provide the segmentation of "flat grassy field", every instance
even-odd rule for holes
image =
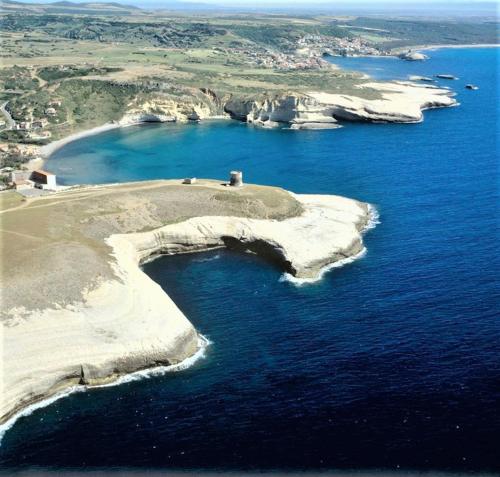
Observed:
[[[0,211],[2,211],[16,207],[22,204],[25,199],[22,195],[17,192],[12,190],[0,192]]]

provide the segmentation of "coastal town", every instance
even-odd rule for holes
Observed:
[[[331,65],[324,56],[388,56],[392,54],[390,50],[377,46],[358,36],[334,37],[323,35],[310,35],[300,36],[295,42],[290,42],[282,51],[261,46],[252,45],[251,47],[245,46],[214,47],[213,52],[218,53],[241,56],[246,64],[257,67],[274,69],[281,71],[303,70],[330,67]]]

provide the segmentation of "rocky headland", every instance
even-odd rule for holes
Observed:
[[[339,127],[339,122],[346,121],[411,123],[423,121],[423,111],[427,109],[454,106],[458,104],[450,90],[429,85],[421,85],[410,82],[399,81],[383,83],[368,82],[359,87],[359,96],[351,95],[316,92],[298,95],[290,94],[264,98],[260,100],[248,100],[234,99],[227,102],[224,108],[233,118],[262,126],[273,127],[288,125],[293,129],[306,129],[326,127]],[[375,91],[377,94],[362,94]]]
[[[193,120],[227,117],[263,127],[289,127],[293,129],[318,129],[339,127],[342,122],[356,121],[373,122],[412,123],[423,121],[423,111],[430,108],[450,107],[458,104],[451,90],[430,85],[423,85],[408,81],[381,82],[367,81],[357,85],[354,92],[349,94],[316,92],[299,93],[295,92],[267,93],[249,97],[233,95],[229,95],[219,98],[214,92],[204,91],[205,101],[188,104],[181,104],[169,102],[151,102],[138,106],[123,117],[119,124],[154,121],[174,121],[185,122]]]
[[[340,85],[338,90],[318,91],[275,91],[271,89],[252,94],[218,93],[208,88],[187,88],[181,95],[175,96],[163,93],[151,92],[145,95],[130,98],[127,106],[120,115],[111,119],[101,115],[93,121],[93,127],[81,128],[76,126],[65,135],[53,137],[53,141],[43,146],[16,144],[9,144],[7,155],[22,157],[24,162],[40,157],[47,157],[58,148],[75,139],[114,128],[149,122],[195,122],[212,119],[232,119],[267,128],[314,129],[335,129],[347,122],[368,122],[415,123],[423,120],[423,111],[430,108],[450,107],[458,104],[451,90],[433,85],[404,81],[380,82],[364,78],[357,78],[344,87]],[[114,88],[122,88],[120,84],[112,83]]]
[[[50,196],[34,198],[23,202],[8,201],[4,194],[1,214],[2,224],[3,262],[1,331],[2,345],[0,424],[8,425],[23,409],[74,387],[106,384],[135,371],[179,363],[196,353],[200,345],[199,337],[193,326],[166,293],[141,270],[140,265],[158,255],[197,252],[223,247],[260,254],[293,276],[308,279],[318,279],[323,267],[357,255],[363,250],[362,233],[370,219],[370,206],[358,201],[335,196],[296,195],[278,188],[247,185],[236,188],[206,179],[190,186],[174,180],[76,188]]]

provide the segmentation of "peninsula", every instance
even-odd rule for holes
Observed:
[[[195,329],[166,293],[141,270],[140,264],[163,254],[198,252],[223,247],[262,255],[293,276],[306,279],[317,279],[324,267],[358,255],[364,249],[361,234],[370,220],[371,210],[368,204],[336,196],[294,194],[279,188],[250,185],[232,187],[219,181],[201,180],[188,185],[179,180],[156,181],[89,187],[78,187],[52,195],[28,199],[9,191],[1,194],[1,240],[3,245],[2,308],[1,322],[2,344],[0,423],[5,425],[26,407],[78,385],[92,386],[112,382],[124,374],[153,367],[179,363],[198,351],[199,337]]]

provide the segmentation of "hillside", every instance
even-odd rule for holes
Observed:
[[[397,48],[426,44],[494,43],[497,39],[496,23],[482,21],[447,21],[435,22],[427,20],[365,17],[335,17],[320,15],[240,14],[168,12],[154,12],[114,3],[74,3],[65,1],[48,4],[23,3],[8,0],[2,3],[0,37],[2,43],[0,75],[0,100],[5,104],[6,116],[0,138],[8,143],[42,144],[111,121],[119,121],[125,114],[146,112],[151,118],[156,114],[194,120],[225,113],[224,104],[233,97],[245,102],[292,95],[297,96],[313,91],[373,100],[382,97],[377,87],[364,87],[367,80],[358,74],[337,69],[324,59],[324,55],[391,55]],[[24,154],[2,145],[3,163],[12,165],[25,160]],[[9,129],[12,119],[18,126]]]

